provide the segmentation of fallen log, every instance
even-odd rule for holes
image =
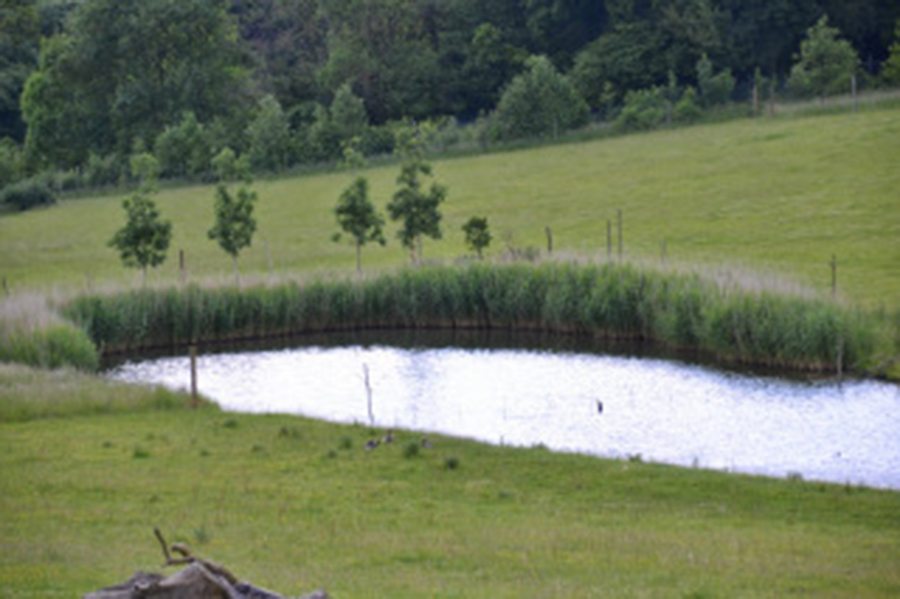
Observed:
[[[164,566],[184,565],[184,568],[169,576],[156,573],[137,572],[129,579],[123,583],[98,590],[84,595],[84,599],[288,599],[281,595],[239,580],[225,567],[210,561],[194,556],[188,547],[178,543],[168,546],[159,530],[154,528],[154,534],[159,541],[165,558]],[[300,598],[304,599],[328,599],[328,594],[321,589]],[[171,552],[178,553],[181,557],[172,558]]]

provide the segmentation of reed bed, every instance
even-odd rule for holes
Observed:
[[[649,270],[626,264],[519,263],[503,265],[477,264],[406,269],[367,279],[283,283],[246,287],[205,288],[193,285],[166,289],[146,289],[77,297],[64,305],[63,314],[83,328],[104,353],[130,352],[153,348],[178,349],[187,345],[359,329],[398,328],[458,328],[522,330],[640,340],[701,352],[723,361],[805,370],[866,372],[872,365],[876,351],[885,340],[874,318],[830,300],[721,286],[698,275]]]
[[[99,354],[94,344],[83,329],[64,319],[50,306],[44,296],[35,294],[25,294],[5,298],[0,303],[0,362],[16,362],[44,368],[58,368],[62,366],[72,366],[85,370],[95,370],[99,363]]]

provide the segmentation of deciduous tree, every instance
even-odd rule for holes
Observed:
[[[503,94],[494,115],[498,137],[506,139],[521,137],[557,136],[566,130],[586,124],[588,116],[588,106],[566,77],[559,73],[548,59],[542,56],[535,56],[528,60],[528,71],[514,78]]]
[[[202,124],[242,106],[246,75],[226,0],[86,0],[77,6],[67,23],[67,31],[42,46],[39,69],[29,78],[22,104],[31,150],[54,162],[80,164],[90,150],[102,156],[114,151],[127,155],[135,139],[152,142],[165,126],[175,123],[184,111],[192,111]]]
[[[197,176],[209,171],[211,156],[211,149],[205,128],[197,119],[193,112],[188,111],[182,114],[179,123],[167,126],[164,130],[156,139],[154,146],[154,154],[159,161],[162,172],[168,177]]]
[[[387,208],[391,219],[400,221],[401,227],[397,234],[403,246],[409,249],[413,263],[420,262],[422,258],[422,236],[440,239],[442,235],[440,224],[442,216],[438,206],[446,199],[447,191],[445,186],[433,182],[429,188],[425,189],[422,177],[431,177],[432,167],[419,156],[413,155],[401,166],[401,172],[397,179],[399,186]]]
[[[249,142],[249,157],[251,165],[256,169],[275,171],[282,169],[291,162],[291,133],[288,119],[277,100],[269,94],[261,99],[258,105],[256,116],[247,128],[247,135]]]
[[[488,247],[492,239],[489,229],[487,218],[473,216],[462,226],[467,246],[478,255],[479,260],[483,258],[483,250]]]
[[[216,241],[223,250],[231,256],[236,282],[239,280],[238,261],[238,256],[243,249],[251,245],[253,235],[257,226],[253,213],[255,203],[257,199],[257,194],[245,186],[240,186],[234,194],[223,182],[216,187],[214,210],[214,225],[208,232],[208,237]]]
[[[696,66],[697,79],[702,103],[708,107],[725,103],[729,101],[735,85],[735,81],[729,69],[725,69],[718,72],[714,71],[713,63],[704,52]]]
[[[881,70],[881,77],[883,81],[889,85],[900,85],[900,19],[895,24],[895,32],[894,36],[895,40],[890,48],[890,53]]]
[[[19,142],[24,139],[25,128],[21,118],[19,101],[26,79],[38,63],[39,19],[37,4],[34,0],[4,0],[0,5],[0,138],[9,137]]]
[[[170,221],[163,220],[158,209],[149,195],[155,191],[156,177],[159,171],[159,165],[152,155],[144,153],[131,158],[132,174],[140,180],[140,189],[129,198],[123,199],[123,208],[126,214],[126,224],[114,234],[108,245],[118,251],[123,264],[127,267],[141,268],[142,273],[142,281],[146,282],[147,267],[153,268],[164,262],[171,239],[172,226]]]
[[[822,98],[829,95],[849,90],[851,77],[858,67],[859,61],[857,54],[848,41],[839,38],[840,32],[829,25],[827,15],[823,17],[807,31],[807,36],[801,44],[800,53],[792,69],[788,85],[798,95],[817,95]]]
[[[384,220],[368,197],[368,180],[360,175],[347,189],[342,192],[335,210],[335,214],[341,230],[352,238],[356,252],[356,265],[357,273],[361,272],[361,252],[364,245],[372,241],[385,245],[386,241],[382,230]],[[342,234],[336,233],[333,237],[334,241],[339,241]]]

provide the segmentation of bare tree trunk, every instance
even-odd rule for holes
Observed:
[[[356,244],[356,268],[357,274],[361,274],[361,250],[362,244],[357,241]]]
[[[235,278],[235,285],[238,286],[240,285],[239,273],[238,264],[238,260],[237,255],[232,255],[233,269],[234,274]]]

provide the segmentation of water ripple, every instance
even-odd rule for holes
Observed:
[[[551,449],[622,458],[640,456],[643,460],[777,476],[799,475],[808,479],[900,489],[900,389],[895,385],[872,381],[805,383],[728,373],[666,360],[585,354],[511,350],[410,349],[376,346],[318,347],[208,355],[198,358],[199,391],[230,411],[298,414],[338,422],[368,422],[368,413],[363,371],[368,366],[376,426],[440,432],[495,443],[524,446],[542,444]],[[185,388],[189,386],[188,358],[162,358],[122,364],[108,373],[112,378]]]

